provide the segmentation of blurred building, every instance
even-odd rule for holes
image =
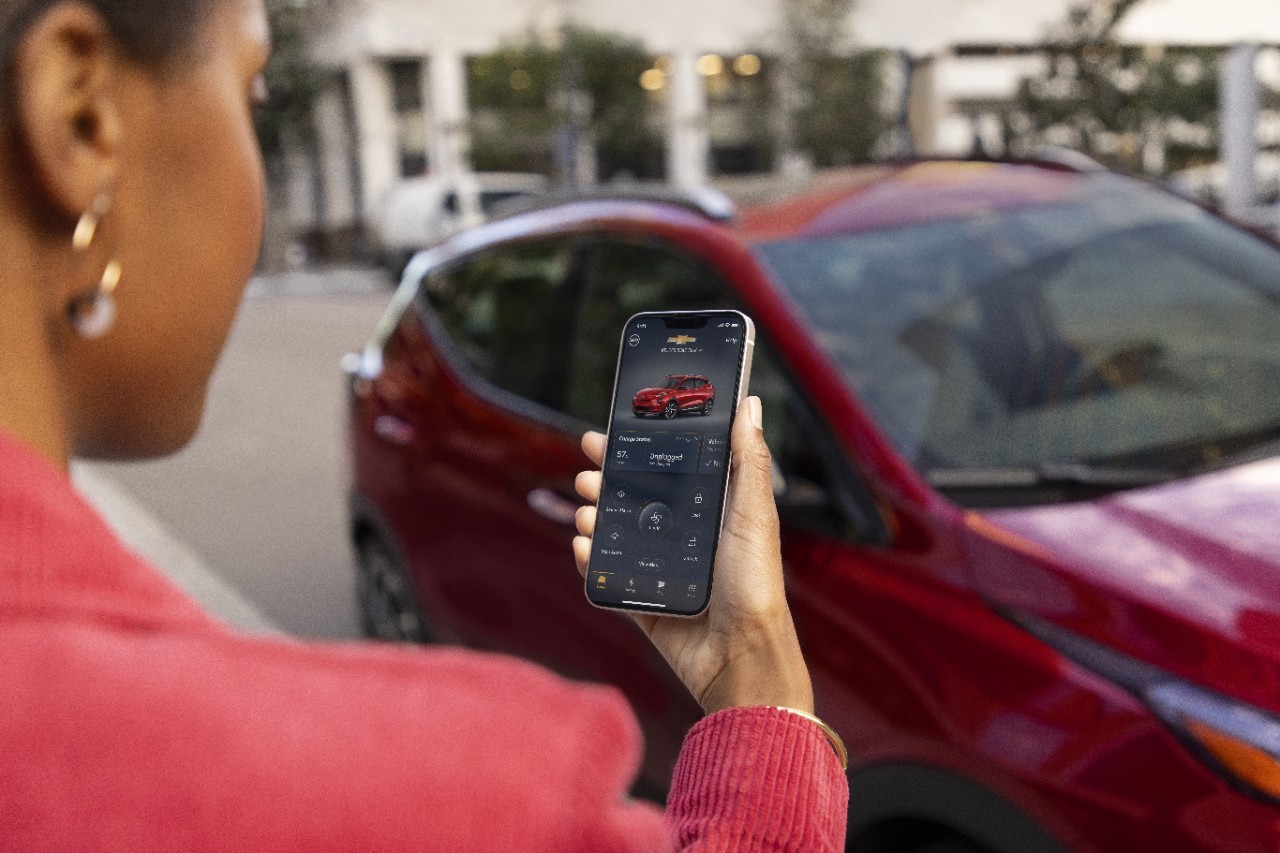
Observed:
[[[304,0],[312,13],[311,47],[316,60],[328,70],[327,83],[314,108],[314,144],[289,156],[275,196],[287,231],[354,237],[376,217],[390,190],[403,178],[424,174],[448,177],[468,170],[471,101],[468,90],[468,60],[531,32],[553,41],[568,23],[638,39],[659,63],[660,75],[635,85],[660,86],[666,181],[679,185],[699,185],[715,177],[717,139],[770,120],[748,105],[717,113],[711,84],[717,75],[759,73],[761,57],[780,57],[788,50],[783,0],[653,0],[644,3],[596,0]],[[848,44],[886,49],[885,108],[890,114],[902,106],[897,138],[887,139],[885,153],[900,153],[908,142],[917,154],[999,152],[999,130],[990,117],[1013,95],[1019,78],[1036,71],[1044,60],[1034,50],[1050,27],[1063,19],[1071,0],[860,0],[852,2],[846,29]],[[1270,0],[1148,0],[1125,20],[1121,38],[1133,43],[1280,43],[1280,20]],[[761,168],[793,173],[805,169],[804,152],[792,150],[784,141]],[[592,178],[588,167],[578,177]]]

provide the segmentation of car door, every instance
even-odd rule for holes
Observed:
[[[563,644],[558,632],[544,630],[585,607],[581,594],[571,609],[564,589],[581,588],[570,548],[576,506],[572,480],[585,461],[578,447],[578,426],[560,413],[568,332],[572,320],[577,248],[564,240],[509,245],[475,254],[428,275],[420,290],[417,308],[429,341],[425,347],[443,368],[427,372],[428,391],[418,414],[422,444],[414,468],[414,487],[426,517],[402,534],[417,588],[429,618],[442,624],[443,634],[470,644],[519,654],[554,664]]]

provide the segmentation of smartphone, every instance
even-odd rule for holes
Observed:
[[[603,479],[585,589],[590,603],[600,607],[692,617],[704,611],[710,601],[713,565],[722,522],[730,467],[729,438],[739,402],[746,395],[754,345],[754,324],[745,314],[732,310],[638,313],[626,323],[622,335],[603,468]]]

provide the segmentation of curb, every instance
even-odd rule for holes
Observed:
[[[256,634],[281,634],[285,633],[235,589],[214,573],[192,549],[176,537],[151,513],[140,504],[122,487],[84,463],[72,463],[72,479],[77,489],[100,513],[124,543],[160,569],[175,583],[216,617],[237,629]]]
[[[246,291],[246,298],[254,299],[287,296],[362,296],[384,294],[389,298],[393,290],[394,281],[389,273],[382,269],[359,267],[336,267],[299,270],[257,275],[252,278]]]

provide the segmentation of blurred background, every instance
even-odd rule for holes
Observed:
[[[711,185],[746,206],[805,191],[867,161],[936,156],[1092,158],[1111,168],[1168,183],[1259,227],[1274,228],[1280,187],[1280,17],[1270,0],[728,0],[623,2],[615,0],[268,0],[276,47],[268,73],[271,100],[257,120],[269,171],[269,225],[261,263],[215,381],[203,430],[190,448],[170,459],[140,464],[82,464],[77,475],[128,538],[236,622],[320,637],[358,637],[347,514],[346,404],[339,360],[369,340],[407,256],[521,197],[612,184]]]
[[[278,44],[270,81],[276,99],[260,123],[271,167],[272,222],[263,266],[270,271],[314,262],[402,260],[407,239],[401,213],[429,206],[468,222],[508,194],[613,182],[665,182],[679,186],[714,184],[739,200],[757,200],[853,162],[913,156],[1019,157],[1052,145],[1071,148],[1118,170],[1157,177],[1251,219],[1270,222],[1280,181],[1280,17],[1266,0],[911,0],[778,0],[626,3],[615,0],[480,0],[466,5],[408,0],[269,0]]]

